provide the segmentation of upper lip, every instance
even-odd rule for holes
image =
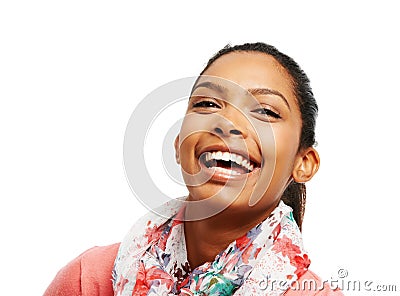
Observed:
[[[233,146],[232,145],[228,146],[220,144],[214,144],[216,145],[207,146],[200,149],[199,150],[197,155],[196,156],[198,159],[203,153],[208,152],[217,151],[233,153],[240,155],[244,158],[249,160],[254,164],[259,167],[261,163],[261,161],[257,160],[248,150]]]

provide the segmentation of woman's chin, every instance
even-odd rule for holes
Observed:
[[[197,216],[195,217],[209,218],[218,214],[224,211],[231,211],[237,213],[243,212],[244,213],[248,211],[251,207],[249,205],[249,198],[251,195],[251,191],[246,190],[245,188],[240,190],[234,187],[224,187],[223,189],[217,184],[208,185],[203,185],[201,189],[198,188],[191,190],[187,200],[188,202],[186,206],[188,210],[190,210],[192,217]]]

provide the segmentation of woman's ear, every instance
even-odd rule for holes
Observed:
[[[179,147],[179,134],[175,139],[174,143],[175,151],[175,156],[177,164],[180,164],[180,160]]]
[[[304,183],[310,180],[315,174],[319,170],[320,160],[318,152],[312,147],[310,147],[300,152],[296,159],[292,174],[295,182],[300,183]]]

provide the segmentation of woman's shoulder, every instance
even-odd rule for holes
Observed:
[[[107,246],[100,246],[94,247],[86,251],[77,257],[60,270],[44,294],[45,296],[56,295],[67,295],[71,296],[78,295],[84,295],[88,296],[93,295],[113,295],[112,280],[112,271],[114,263],[120,244],[119,243]]]
[[[308,296],[312,295],[319,296],[343,296],[342,291],[338,289],[334,290],[330,287],[328,283],[323,281],[320,277],[313,272],[308,269],[300,278],[291,289],[290,289],[283,295],[288,296]]]

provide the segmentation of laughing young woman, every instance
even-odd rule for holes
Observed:
[[[305,183],[313,177],[319,166],[319,157],[315,148],[315,123],[318,109],[306,75],[292,59],[271,46],[260,42],[224,48],[211,58],[194,85],[180,133],[175,141],[176,159],[180,165],[189,194],[185,201],[173,200],[157,210],[158,214],[150,213],[138,221],[122,243],[106,247],[97,247],[85,252],[61,270],[44,295],[336,295],[342,295],[341,291],[333,291],[308,269],[310,261],[302,245],[301,228],[305,206]]]

